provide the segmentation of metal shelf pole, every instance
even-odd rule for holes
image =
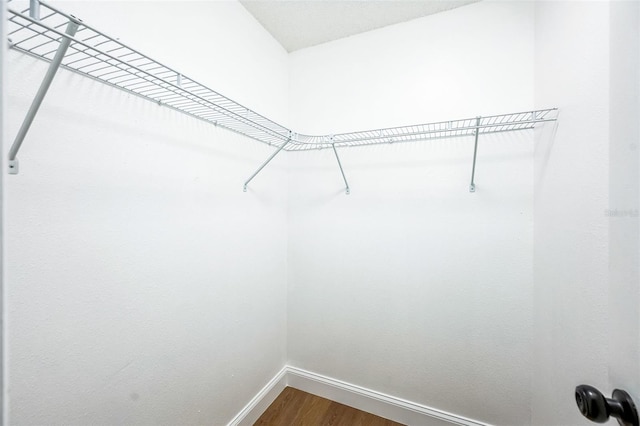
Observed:
[[[11,147],[9,153],[9,174],[18,174],[18,161],[16,158],[17,154],[36,115],[42,103],[71,42],[71,39],[67,37],[62,37],[55,55],[51,62],[43,80]],[[78,29],[80,22],[79,20],[70,20],[67,25],[65,32],[66,35],[73,37]]]
[[[481,117],[477,116],[476,120],[475,141],[474,148],[472,171],[471,181],[469,189],[470,192],[475,192],[475,185],[474,181],[475,173],[476,162],[478,142],[479,131],[480,127],[480,123]]]
[[[350,194],[350,188],[348,183],[339,157],[335,146],[335,143],[332,143],[332,147],[337,161],[346,187],[345,194],[348,195]]]
[[[39,20],[40,18],[40,4],[39,0],[30,0],[29,12],[29,16],[34,19]]]
[[[281,151],[290,143],[291,139],[291,135],[290,133],[289,137],[286,142],[281,145],[262,165],[258,168],[244,184],[243,188],[243,192],[247,192],[247,186],[263,168]]]

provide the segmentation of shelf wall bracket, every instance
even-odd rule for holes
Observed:
[[[10,149],[8,159],[8,166],[9,174],[18,174],[18,161],[16,157],[30,127],[41,105],[71,42],[71,38],[75,35],[80,25],[80,20],[71,19],[68,23],[64,33],[70,37],[61,37],[60,43],[53,59],[50,64],[48,69],[23,122]],[[35,15],[34,19],[38,19],[40,3],[36,0],[31,0],[30,14]]]
[[[350,188],[348,183],[339,157],[335,146],[335,143],[333,143],[333,137],[331,137],[332,142],[332,146],[338,165],[344,181],[346,189],[345,190],[345,194],[348,195],[350,194]]]
[[[287,140],[258,168],[244,184],[243,188],[243,192],[247,192],[247,189],[248,185],[263,168],[281,151],[290,143],[292,137],[292,133],[293,132],[289,131],[289,135]]]
[[[474,145],[474,149],[472,169],[471,181],[469,189],[469,192],[476,192],[475,182],[474,184],[475,172],[477,154],[478,140],[480,126],[481,116],[476,117],[475,141]]]

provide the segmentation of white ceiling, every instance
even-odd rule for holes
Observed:
[[[289,52],[394,24],[455,8],[479,1],[480,0],[239,0],[243,5],[273,36]]]

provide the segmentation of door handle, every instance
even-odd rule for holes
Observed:
[[[617,389],[613,391],[612,398],[606,398],[600,391],[593,387],[588,385],[578,385],[575,390],[575,396],[576,402],[581,413],[590,420],[599,423],[604,423],[608,421],[610,416],[616,418],[620,426],[640,426],[637,409],[630,395],[623,390]]]

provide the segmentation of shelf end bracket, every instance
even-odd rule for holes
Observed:
[[[9,174],[18,174],[18,161],[16,157],[21,146],[54,78],[56,73],[60,66],[73,37],[76,33],[80,25],[81,20],[73,19],[68,22],[65,33],[68,37],[62,37],[54,58],[51,62],[43,80],[11,147],[9,151],[8,166]],[[38,1],[31,1],[33,13],[37,13]]]

